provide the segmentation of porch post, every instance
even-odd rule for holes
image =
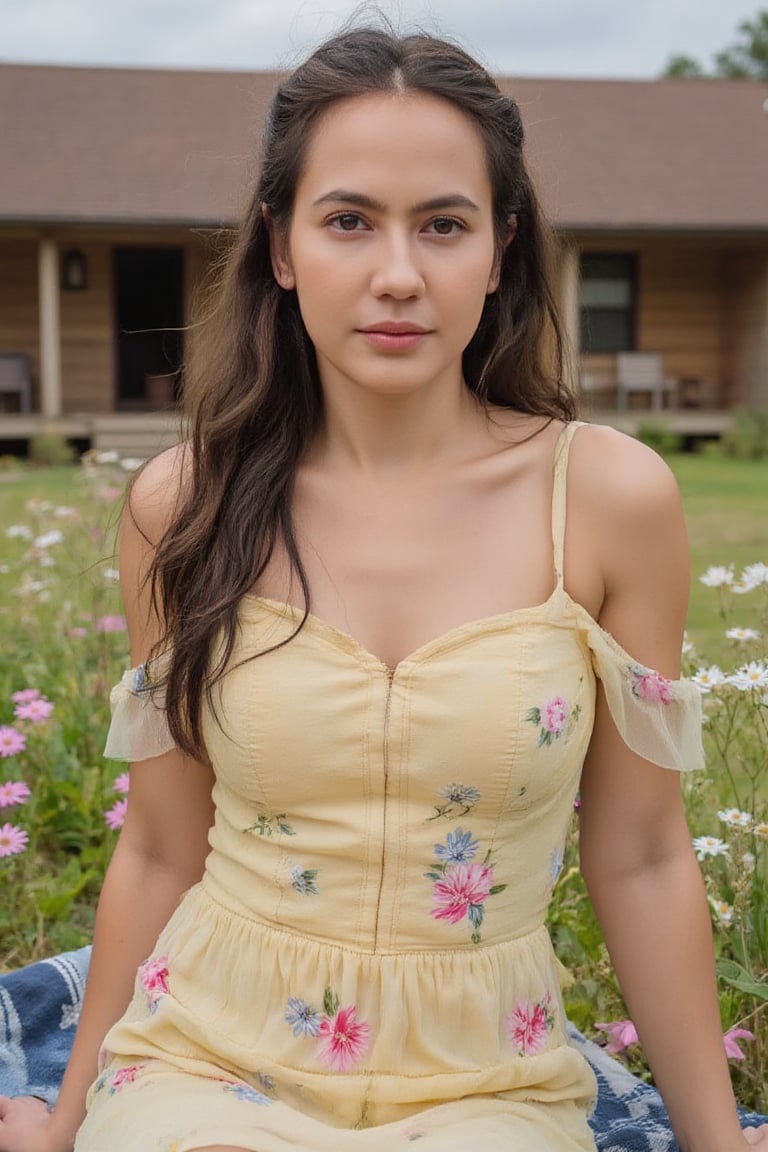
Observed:
[[[580,372],[580,328],[579,305],[579,250],[574,242],[562,241],[560,265],[560,306],[567,347],[567,373],[566,381],[574,390],[578,392]]]
[[[59,417],[62,411],[60,313],[59,304],[59,257],[57,241],[43,235],[40,241],[38,254],[39,316],[41,411],[44,416],[54,418]]]

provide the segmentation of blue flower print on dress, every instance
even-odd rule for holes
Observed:
[[[439,789],[438,794],[444,802],[434,805],[434,814],[427,819],[432,820],[443,818],[461,818],[467,814],[481,798],[481,791],[473,786],[456,783],[451,783]]]
[[[291,867],[289,875],[291,885],[300,895],[318,895],[318,890],[315,882],[317,875],[317,870],[311,869],[302,869],[301,865],[295,865]]]
[[[238,1099],[251,1103],[263,1106],[271,1105],[274,1101],[267,1096],[248,1085],[239,1083],[237,1084],[226,1084],[225,1090],[237,1096]]]
[[[471,832],[463,833],[460,826],[452,833],[448,833],[445,844],[436,844],[434,848],[436,857],[444,863],[464,863],[473,859],[477,853],[478,841],[472,839]]]
[[[151,686],[145,662],[135,668],[133,689],[134,693],[138,694],[149,690]]]
[[[304,1036],[317,1037],[323,1016],[304,1000],[296,997],[289,997],[284,1016],[287,1023],[291,1025],[294,1037],[298,1038]]]
[[[551,881],[553,888],[556,883],[562,871],[564,864],[564,851],[562,846],[558,846],[552,853],[549,860]]]

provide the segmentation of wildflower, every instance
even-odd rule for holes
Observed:
[[[44,697],[39,697],[27,703],[21,703],[17,704],[14,710],[14,716],[20,720],[28,720],[34,723],[41,723],[48,719],[53,711],[54,705]]]
[[[289,997],[283,1019],[292,1027],[294,1037],[307,1036],[316,1037],[320,1028],[321,1016],[307,1002],[300,998]]]
[[[753,853],[749,852],[744,852],[741,857],[741,863],[745,873],[750,874],[754,872],[755,864],[755,857]]]
[[[84,627],[80,626],[76,626],[69,630],[69,636],[76,638],[80,638],[84,637],[88,635],[88,629]]]
[[[720,839],[710,836],[702,836],[694,838],[692,842],[698,859],[703,860],[706,856],[715,857],[729,854],[729,848],[727,844]]]
[[[28,688],[12,693],[11,698],[12,702],[16,704],[25,704],[30,702],[39,698],[40,694],[39,690],[32,688]]]
[[[27,846],[28,842],[28,834],[24,829],[6,822],[0,829],[0,857],[5,857],[23,852]]]
[[[124,617],[120,615],[107,615],[98,618],[95,623],[95,630],[100,633],[112,633],[125,632],[127,625]]]
[[[768,668],[762,661],[752,661],[743,666],[734,673],[727,677],[726,682],[742,691],[748,691],[752,689],[759,689],[768,687]]]
[[[625,1049],[631,1045],[639,1042],[637,1031],[631,1020],[603,1023],[596,1023],[595,1028],[600,1031],[606,1032],[611,1039],[606,1046],[606,1051],[611,1054],[615,1054]]]
[[[77,512],[74,508],[67,506],[58,506],[53,509],[54,516],[60,519],[73,519],[77,517]]]
[[[762,584],[768,584],[768,565],[759,562],[745,567],[740,576],[738,582],[734,584],[733,591],[742,594],[752,591]]]
[[[145,461],[140,458],[133,458],[127,457],[120,460],[120,466],[124,471],[129,472],[135,471],[143,465]]]
[[[115,802],[112,807],[104,813],[106,823],[111,830],[117,830],[123,826],[125,820],[127,809],[127,800],[123,799]]]
[[[743,642],[757,640],[760,638],[760,634],[757,630],[750,628],[734,627],[727,630],[725,634],[726,638]]]
[[[755,835],[761,839],[768,840],[768,823],[762,822],[755,825],[754,830]]]
[[[483,865],[472,864],[458,864],[449,868],[442,879],[434,883],[433,892],[436,905],[431,911],[432,916],[455,924],[470,914],[471,909],[481,906],[488,897],[493,883],[493,869]]]
[[[754,1034],[745,1029],[735,1027],[730,1029],[724,1034],[723,1039],[725,1048],[728,1058],[739,1060],[745,1060],[745,1055],[737,1042],[739,1039],[744,1040],[754,1040]]]
[[[15,538],[24,540],[28,540],[32,539],[33,534],[30,528],[25,525],[11,525],[6,530],[6,536],[10,538]]]
[[[448,833],[445,845],[439,844],[434,845],[435,855],[442,861],[453,863],[464,863],[473,859],[476,854],[478,846],[478,840],[472,840],[471,832],[463,833],[460,826],[452,833]]]
[[[57,528],[34,539],[33,544],[36,548],[44,549],[59,543],[63,540],[63,535]]]
[[[0,785],[0,808],[11,807],[25,802],[31,794],[28,786],[24,782],[18,781],[10,781]]]
[[[5,758],[16,754],[23,751],[26,746],[26,736],[13,726],[0,726],[0,757]]]
[[[684,633],[682,645],[682,654],[687,655],[691,654],[694,650],[695,646],[686,633]]]
[[[723,566],[710,566],[707,570],[700,578],[700,582],[709,587],[719,587],[725,585],[732,585],[734,581],[734,574],[733,565],[727,567]]]
[[[105,580],[110,581],[119,581],[120,577],[119,569],[115,568],[108,568],[103,571],[103,576]]]
[[[96,453],[95,458],[95,462],[98,464],[111,464],[119,462],[119,454],[113,450],[104,450]]]
[[[708,694],[712,689],[725,683],[725,676],[721,669],[716,665],[711,665],[707,668],[701,666],[696,673],[691,677],[692,682],[694,683],[702,694]]]
[[[97,495],[100,501],[104,503],[112,503],[121,495],[122,489],[117,486],[106,486],[98,490]]]
[[[333,1017],[323,1019],[319,1026],[318,1037],[317,1058],[332,1070],[344,1073],[350,1071],[354,1064],[361,1059],[368,1049],[370,1040],[370,1027],[368,1023],[356,1020],[356,1008],[351,1006],[339,1009]]]
[[[749,829],[753,822],[753,817],[749,812],[742,811],[737,808],[730,808],[730,809],[718,811],[718,817],[724,823],[732,827],[736,827],[745,829]]]
[[[722,926],[726,927],[731,925],[733,917],[733,906],[724,901],[712,901],[712,906],[718,921]]]
[[[125,794],[129,792],[130,779],[128,771],[119,775],[118,776],[113,783],[113,790],[118,793]]]

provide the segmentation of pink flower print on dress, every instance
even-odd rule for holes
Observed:
[[[551,1010],[551,997],[548,993],[545,998],[534,1004],[527,1000],[521,1000],[506,1018],[507,1032],[509,1038],[515,1046],[519,1055],[529,1056],[540,1052],[545,1045],[554,1024],[554,1017]]]
[[[318,1032],[317,1059],[333,1071],[345,1073],[350,1071],[368,1051],[370,1040],[370,1027],[368,1023],[356,1020],[356,1006],[351,1006],[338,1009],[335,1014],[322,1020]]]
[[[490,895],[493,884],[493,869],[485,865],[472,863],[453,865],[447,869],[442,878],[434,883],[433,892],[435,906],[430,912],[434,918],[456,924],[468,915],[471,907],[481,906]]]
[[[168,994],[170,990],[168,981],[169,973],[167,956],[145,961],[139,968],[139,978],[140,984],[147,996],[151,1012],[156,1011],[157,1005],[162,996]]]
[[[671,681],[665,678],[655,671],[640,665],[631,665],[629,669],[632,681],[632,692],[634,696],[648,703],[660,703],[664,705],[671,703],[674,699],[674,692]]]
[[[536,706],[529,709],[525,716],[525,721],[531,723],[540,728],[539,737],[537,747],[550,746],[556,741],[562,738],[567,741],[581,712],[581,706],[577,704],[571,707],[564,697],[558,695],[549,699],[540,707]]]
[[[141,1064],[137,1065],[129,1066],[116,1070],[111,1080],[109,1090],[111,1095],[118,1092],[123,1088],[125,1084],[134,1082],[137,1074],[145,1065]]]

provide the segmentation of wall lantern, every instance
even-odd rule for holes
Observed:
[[[64,291],[82,291],[88,288],[88,271],[87,258],[81,250],[73,249],[65,253],[62,264],[61,286]]]

